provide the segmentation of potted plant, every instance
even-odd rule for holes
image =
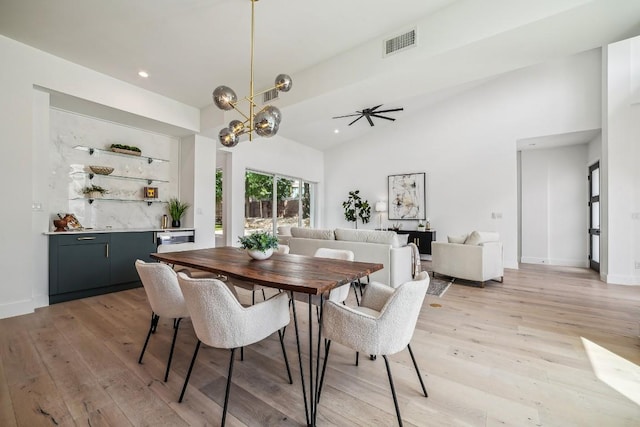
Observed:
[[[359,217],[363,224],[370,222],[371,206],[367,200],[363,200],[359,195],[359,190],[351,191],[350,192],[347,200],[343,202],[344,214],[347,221],[355,223],[355,227],[357,230],[357,221]]]
[[[87,186],[82,189],[82,193],[88,197],[90,199],[94,199],[102,197],[105,194],[109,192],[104,188],[100,186],[96,185],[90,185],[92,186]]]
[[[168,207],[169,213],[172,219],[172,228],[179,228],[181,225],[180,221],[185,212],[190,206],[190,204],[186,202],[181,202],[175,197],[170,199],[168,203]]]
[[[110,149],[111,147],[111,151],[119,153],[133,155],[137,156],[141,156],[141,151],[139,147],[122,144],[111,144]]]
[[[273,254],[273,250],[278,247],[278,239],[270,233],[261,231],[259,231],[246,236],[239,236],[239,241],[243,249],[247,249],[249,254],[252,258],[260,260],[269,258]]]

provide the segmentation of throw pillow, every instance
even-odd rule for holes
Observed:
[[[468,245],[479,245],[488,242],[499,241],[499,234],[495,232],[483,232],[473,231],[468,237],[464,243]]]
[[[277,235],[280,236],[291,236],[291,230],[292,226],[278,226],[277,229]]]
[[[469,235],[463,234],[465,235],[455,236],[447,236],[448,243],[464,244],[468,236]]]
[[[399,247],[399,242],[396,233],[392,231],[363,230],[349,229],[336,229],[335,234],[336,240],[362,242],[384,244],[389,244],[393,247]]]
[[[398,246],[401,247],[407,246],[408,242],[409,234],[396,234],[397,239],[398,243]]]

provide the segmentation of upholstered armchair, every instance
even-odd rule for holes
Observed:
[[[490,232],[480,232],[474,231],[469,236],[448,237],[448,242],[432,242],[432,268],[434,275],[438,274],[478,282],[483,288],[487,280],[496,280],[502,282],[504,274],[503,261],[503,249],[498,233]]]
[[[403,426],[391,372],[387,356],[397,353],[408,347],[424,396],[428,397],[426,389],[410,344],[423,303],[428,286],[429,278],[426,272],[420,272],[414,280],[403,284],[394,289],[386,285],[374,282],[368,285],[359,307],[350,307],[331,301],[325,302],[323,317],[323,334],[327,341],[325,347],[325,355],[320,385],[319,395],[321,394],[331,343],[335,341],[356,351],[371,355],[383,355],[399,425]]]

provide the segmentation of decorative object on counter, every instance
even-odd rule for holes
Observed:
[[[180,221],[186,210],[190,207],[189,203],[185,202],[180,202],[176,197],[169,199],[168,206],[169,214],[172,218],[172,228],[178,228],[182,225]]]
[[[67,228],[67,222],[64,218],[53,219],[53,223],[56,228],[55,228],[54,232],[63,232],[67,231],[66,226]]]
[[[425,225],[422,221],[421,219],[418,223],[417,227],[418,231],[424,231],[425,229]]]
[[[113,152],[132,155],[137,156],[141,156],[142,152],[141,151],[138,147],[121,144],[111,144],[110,148]]]
[[[429,218],[427,218],[426,223],[426,230],[431,230],[431,226]]]
[[[82,226],[74,214],[67,213],[63,216],[60,214],[58,214],[58,217],[63,220],[66,221],[66,225],[67,229],[72,230],[82,230],[83,228]]]
[[[410,174],[392,175],[388,176],[388,184],[389,220],[402,220],[411,219],[424,220],[426,217],[425,212],[425,201],[426,197],[425,192],[425,173],[414,173]]]
[[[233,109],[242,115],[244,121],[234,119],[224,128],[219,132],[219,140],[225,147],[233,147],[238,144],[240,136],[247,134],[250,142],[253,140],[253,132],[260,136],[271,137],[277,134],[281,120],[281,111],[277,108],[268,104],[256,112],[257,98],[261,95],[279,91],[288,92],[292,86],[291,76],[284,74],[277,75],[273,87],[254,94],[254,34],[255,0],[251,0],[251,24],[250,57],[250,92],[244,99],[248,101],[249,110],[248,115],[237,108],[238,101],[236,93],[230,87],[222,85],[215,88],[212,95],[214,103],[219,109],[227,111]]]
[[[104,188],[100,186],[96,185],[90,185],[92,186],[87,186],[82,189],[82,193],[86,195],[89,199],[94,199],[102,197],[105,194],[109,192]]]
[[[278,246],[278,238],[267,232],[259,231],[246,236],[239,236],[239,241],[243,249],[247,249],[248,254],[254,259],[259,260],[267,259],[272,256],[273,252]]]
[[[90,165],[89,168],[93,173],[101,175],[107,175],[111,174],[114,170],[114,167]]]
[[[393,223],[389,229],[389,230],[393,231],[397,231],[396,232],[403,228],[401,223]]]
[[[159,196],[158,187],[144,187],[143,190],[143,197],[147,199],[157,199]]]
[[[379,216],[379,229],[383,231],[382,220],[382,214],[387,211],[387,206],[386,202],[382,201],[378,201],[375,205],[375,211],[378,212]]]
[[[348,199],[342,203],[344,210],[344,216],[347,221],[355,223],[355,227],[357,230],[357,221],[359,217],[363,224],[370,222],[371,208],[367,200],[363,200],[359,195],[359,190],[349,191]]]
[[[168,223],[168,217],[165,213],[162,217],[161,224],[161,228],[163,229],[167,229],[169,224]]]

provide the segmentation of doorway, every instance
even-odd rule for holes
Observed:
[[[597,162],[589,167],[588,179],[589,183],[589,257],[589,262],[590,268],[598,272],[600,271],[600,265],[599,261],[600,253],[600,177],[599,162]]]

